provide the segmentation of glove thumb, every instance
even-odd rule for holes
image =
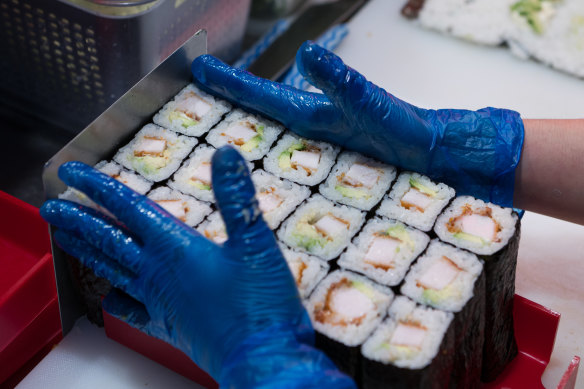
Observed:
[[[274,235],[263,219],[256,199],[254,186],[251,180],[249,171],[243,158],[235,149],[228,145],[216,151],[212,159],[212,180],[216,201],[224,221],[229,239],[228,243],[240,250],[245,254],[261,253],[268,247],[273,246]],[[245,242],[253,240],[253,245]]]
[[[359,99],[364,95],[368,83],[364,76],[346,65],[343,62],[338,56],[322,47],[310,41],[306,41],[297,52],[296,59],[299,71],[312,85],[322,90],[332,103],[338,106],[345,107],[349,106],[353,97]]]

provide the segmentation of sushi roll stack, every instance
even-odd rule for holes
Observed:
[[[145,126],[108,161],[101,161],[96,167],[158,203],[160,207],[216,244],[223,245],[229,238],[214,197],[211,162],[215,149],[227,144],[238,149],[245,158],[256,190],[257,204],[266,222],[276,236],[316,332],[316,344],[362,388],[394,387],[399,388],[473,388],[496,377],[516,353],[512,315],[515,270],[519,235],[519,219],[512,211],[465,196],[455,198],[454,189],[415,172],[399,171],[394,167],[324,142],[302,138],[285,130],[280,124],[230,105],[189,85],[155,115],[154,122]],[[99,313],[99,295],[108,292],[93,278],[80,276],[80,283]],[[92,205],[82,193],[69,189],[60,197]]]

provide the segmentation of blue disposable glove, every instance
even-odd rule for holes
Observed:
[[[272,233],[261,216],[247,168],[242,158],[234,149],[227,147],[215,152],[212,163],[212,176],[216,199],[226,226],[229,239],[220,247],[170,215],[146,197],[136,193],[117,181],[79,162],[65,163],[59,170],[60,177],[67,184],[80,190],[117,217],[119,223],[107,218],[97,212],[70,202],[59,200],[48,201],[42,206],[41,215],[50,223],[58,227],[54,237],[62,248],[127,294],[110,294],[104,301],[104,309],[149,334],[164,340],[182,350],[224,387],[255,388],[317,387],[354,388],[352,380],[338,371],[326,355],[312,347],[313,331],[298,294],[294,281]]]
[[[192,65],[194,80],[201,88],[246,108],[266,115],[282,123],[291,130],[304,137],[329,141],[400,167],[422,173],[451,185],[461,194],[467,194],[505,206],[512,206],[515,171],[519,161],[523,142],[523,123],[518,113],[504,109],[486,108],[476,111],[447,109],[439,110],[422,109],[402,101],[368,81],[360,74],[347,66],[334,54],[313,43],[305,43],[298,51],[296,60],[300,71],[311,84],[322,90],[324,94],[306,92],[256,77],[244,71],[231,68],[208,54],[195,59]]]

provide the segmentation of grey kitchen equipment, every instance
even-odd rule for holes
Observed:
[[[0,99],[3,103],[78,133],[122,94],[179,47],[199,29],[206,29],[209,37],[209,52],[228,61],[237,55],[249,13],[250,0],[1,0],[0,6]]]

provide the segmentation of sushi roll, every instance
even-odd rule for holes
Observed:
[[[121,182],[138,193],[144,195],[150,190],[152,183],[134,172],[126,170],[115,162],[101,161],[95,165],[94,168],[107,175]],[[64,193],[57,195],[60,199],[72,201],[101,211],[113,217],[113,215],[103,208],[98,205],[83,193],[80,191],[69,186]]]
[[[257,170],[252,173],[251,177],[255,187],[257,199],[264,218],[272,230],[275,230],[286,217],[295,210],[297,206],[310,196],[310,190],[306,187],[279,178],[262,170]]]
[[[481,378],[482,353],[484,342],[485,304],[484,306],[485,280],[482,263],[474,254],[461,250],[437,240],[433,240],[425,253],[409,271],[401,288],[401,293],[418,303],[426,305],[455,314],[454,324],[456,357],[452,374],[452,387],[470,388],[478,386]]]
[[[438,217],[434,230],[440,239],[475,253],[483,260],[486,279],[485,306],[485,336],[482,380],[486,382],[494,380],[504,369],[507,364],[516,356],[518,351],[514,335],[513,314],[513,300],[515,292],[515,279],[520,231],[520,222],[516,214],[511,209],[503,208],[465,195],[455,199],[449,207]]]
[[[179,135],[173,132],[153,124],[148,124],[139,131],[131,142],[119,150],[113,159],[118,163],[127,168],[137,172],[150,181],[158,182],[166,179],[172,175],[179,167],[182,161],[191,151],[197,143],[197,139]]]
[[[204,135],[212,127],[221,120],[222,116],[231,109],[231,105],[227,102],[214,97],[202,91],[192,84],[189,84],[169,102],[154,116],[153,121],[160,126],[189,136],[198,137]]]
[[[377,204],[388,190],[396,174],[396,168],[362,156],[360,154],[352,152],[344,152],[339,155],[338,160],[331,173],[325,182],[319,186],[319,190],[322,195],[331,200],[367,211]]]
[[[150,190],[152,183],[139,175],[131,171],[125,169],[115,162],[102,161],[95,165],[95,169],[100,171],[121,182],[133,190],[140,194],[146,194]]]
[[[201,222],[208,215],[212,212],[210,205],[206,203],[167,187],[160,187],[155,189],[148,194],[148,197],[169,213],[189,226],[193,227]]]
[[[269,150],[272,144],[283,130],[282,126],[274,122],[258,116],[247,113],[240,109],[237,109],[232,112],[221,122],[216,127],[210,131],[206,138],[207,142],[217,148],[230,144],[237,148],[244,158],[249,161],[261,159]]]
[[[219,245],[223,244],[228,238],[225,225],[222,219],[221,215],[219,211],[215,211],[207,217],[208,218],[195,229],[208,239]]]
[[[362,388],[367,389],[389,388],[408,389],[421,388],[428,389],[449,388],[450,374],[454,366],[455,347],[452,326],[453,314],[417,305],[411,300],[403,296],[395,298],[389,309],[389,316],[364,343],[361,348],[362,357]]]
[[[484,202],[469,196],[462,196],[455,199],[449,207],[439,216],[434,230],[441,240],[481,255],[492,255],[507,246],[516,233],[515,228],[518,218],[510,208],[502,208],[493,204]]]
[[[286,133],[282,138],[263,160],[265,170],[279,177],[288,179],[297,183],[310,186],[319,184],[327,177],[335,161],[339,148],[323,142],[315,141],[302,138],[290,133]]]
[[[313,256],[290,249],[280,243],[280,247],[294,278],[301,298],[303,299],[307,298],[316,286],[326,275],[328,273],[329,267],[328,263]]]
[[[278,233],[279,239],[291,247],[317,256],[325,260],[336,258],[348,244],[353,236],[360,228],[364,221],[364,214],[359,210],[345,206],[335,204],[319,195],[314,195],[304,204],[297,209],[283,224]]]
[[[373,331],[386,315],[390,303],[394,296],[390,289],[377,284],[364,277],[351,272],[338,270],[331,273],[318,285],[306,303],[306,308],[317,333],[316,346],[325,352],[341,370],[358,380],[360,353],[359,347]]]
[[[380,215],[385,217],[399,220],[421,230],[426,232],[431,230],[438,215],[453,197],[455,193],[453,189],[441,183],[437,184],[433,182],[427,177],[417,173],[405,172],[399,176],[390,193],[383,201],[377,212]]]
[[[212,189],[211,166],[212,157],[216,149],[211,146],[203,144],[196,147],[189,157],[177,171],[169,181],[168,186],[174,189],[195,197],[200,200],[211,202],[215,202],[214,194]],[[253,164],[247,163],[249,170],[253,170]]]
[[[413,228],[407,226],[398,221],[376,218],[367,222],[364,228],[349,246],[346,252],[342,254],[338,262],[340,267],[361,273],[381,284],[393,287],[400,284],[413,261],[424,251],[430,239],[426,234]]]

